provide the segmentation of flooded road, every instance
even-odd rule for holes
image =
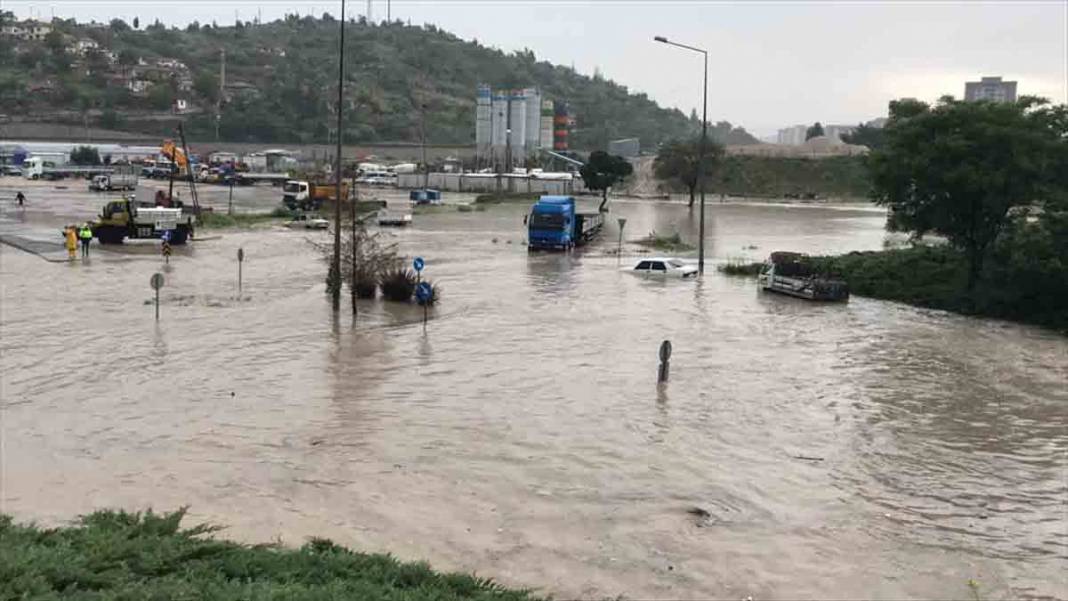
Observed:
[[[756,293],[753,281],[708,272],[701,282],[647,281],[620,270],[639,256],[631,243],[616,258],[617,217],[626,217],[625,240],[675,229],[692,242],[697,218],[682,205],[614,201],[608,229],[596,245],[572,254],[528,254],[523,244],[522,205],[499,205],[482,212],[417,215],[413,228],[389,233],[405,254],[426,257],[426,276],[442,287],[443,297],[424,333],[419,308],[362,301],[355,325],[347,308],[335,319],[323,292],[324,268],[308,241],[323,235],[281,229],[226,231],[178,250],[165,270],[152,243],[94,252],[88,263],[55,263],[0,245],[0,512],[54,524],[99,507],[171,509],[188,503],[193,519],[227,524],[226,537],[298,544],[314,534],[366,551],[386,551],[567,598],[972,598],[971,579],[982,598],[1068,598],[1068,339],[1037,329],[856,297],[845,305],[821,305]],[[837,252],[882,248],[884,214],[867,207],[818,207],[711,203],[707,237],[711,259],[762,258],[772,251]],[[7,231],[53,232],[66,216],[93,215],[100,197],[39,189],[22,215],[10,203],[13,188],[0,179],[0,226]],[[657,346],[666,338],[674,344],[669,385],[656,388]],[[149,276],[162,269],[166,277],[159,325],[153,322]],[[236,299],[237,248],[245,249],[244,299]]]

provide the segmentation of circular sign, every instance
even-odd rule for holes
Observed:
[[[672,351],[672,346],[670,341],[664,340],[660,346],[659,351],[659,357],[662,362],[667,362],[670,358]]]
[[[425,282],[421,282],[417,287],[416,292],[416,296],[419,301],[424,302],[430,300],[433,294],[433,290],[429,283]]]
[[[418,272],[422,271],[425,265],[424,259],[421,257],[416,257],[413,261],[413,265],[414,269]]]
[[[244,253],[243,248],[239,248],[237,252],[237,258],[239,262],[243,261],[244,257]]]
[[[161,234],[161,238],[164,243],[169,242],[171,238],[171,232],[170,230],[166,230]]]
[[[150,281],[150,285],[154,290],[158,290],[163,287],[164,283],[164,276],[160,273],[156,273],[151,276]]]

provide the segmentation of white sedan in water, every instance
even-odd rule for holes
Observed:
[[[646,258],[640,260],[633,268],[626,270],[634,273],[643,275],[686,278],[695,277],[698,271],[696,265],[686,263],[679,259],[675,258]]]

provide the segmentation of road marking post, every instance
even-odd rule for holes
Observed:
[[[664,340],[661,344],[659,350],[659,355],[660,363],[658,371],[658,384],[665,383],[669,379],[670,362],[670,358],[672,351],[672,346],[670,340]]]
[[[238,266],[238,299],[240,300],[242,293],[242,268],[244,256],[243,248],[239,248],[237,252]]]

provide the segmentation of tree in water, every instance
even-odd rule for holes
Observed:
[[[587,162],[580,168],[580,174],[588,190],[602,191],[602,202],[599,208],[600,212],[606,212],[607,196],[608,190],[617,183],[619,183],[633,172],[633,166],[621,156],[611,155],[604,151],[594,151],[590,156]]]
[[[689,141],[672,141],[662,145],[653,163],[654,175],[661,180],[677,182],[686,187],[689,193],[689,206],[693,206],[695,199],[695,192],[699,184],[698,173],[700,139]],[[703,172],[705,180],[714,172],[724,156],[724,146],[710,140],[706,145],[703,166]]]
[[[984,259],[1015,208],[1024,209],[1064,188],[1063,167],[1067,164],[1064,138],[1068,135],[1068,107],[1047,107],[1048,101],[1026,96],[1015,103],[965,102],[946,96],[934,106],[912,99],[891,102],[883,147],[872,151],[867,160],[873,184],[873,198],[877,204],[889,207],[888,230],[908,232],[914,239],[931,232],[942,236],[964,253],[968,263],[968,290],[973,290],[983,271]]]

